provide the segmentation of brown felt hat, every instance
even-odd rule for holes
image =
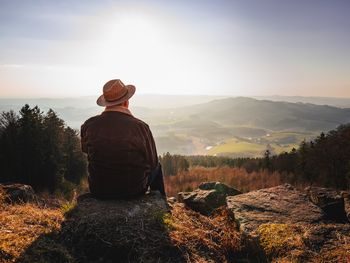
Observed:
[[[117,105],[124,102],[125,101],[129,100],[134,94],[136,89],[135,86],[131,85],[124,85],[122,81],[119,79],[115,79],[108,81],[103,87],[103,93],[97,100],[97,104],[100,106],[112,106]]]

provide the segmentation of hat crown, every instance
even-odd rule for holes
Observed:
[[[136,89],[135,86],[131,85],[124,85],[124,83],[119,79],[113,79],[109,81],[103,86],[103,93],[97,100],[97,105],[102,106],[111,106],[118,105],[130,99],[134,94]]]
[[[108,81],[103,87],[103,95],[106,101],[110,102],[115,101],[121,98],[126,95],[128,91],[126,87],[123,82],[119,79],[115,79]]]

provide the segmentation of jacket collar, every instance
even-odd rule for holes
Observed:
[[[132,115],[131,111],[127,108],[122,106],[112,106],[114,107],[109,107],[107,110],[107,108],[102,112],[112,112],[110,111],[114,112],[112,111],[116,112],[114,111],[118,112],[121,112],[132,116]]]

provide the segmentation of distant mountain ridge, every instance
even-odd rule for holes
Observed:
[[[175,109],[173,116],[182,116],[188,114],[192,118],[209,120],[224,125],[232,125],[249,126],[258,128],[262,128],[270,130],[290,130],[323,131],[327,131],[334,128],[339,125],[345,123],[350,122],[350,108],[339,108],[331,106],[305,103],[278,102],[266,100],[257,100],[252,98],[240,97],[235,98],[229,98],[217,100],[202,104]]]
[[[326,105],[338,107],[343,108],[350,108],[350,98],[328,97],[314,97],[292,96],[279,96],[275,95],[277,96],[253,96],[251,97],[260,100],[282,101],[296,103],[309,103],[319,105]]]
[[[146,103],[152,96],[142,98],[147,100],[142,102],[141,96],[136,100],[137,96],[131,99],[131,110],[136,117],[144,120],[150,125],[156,141],[159,154],[167,152],[183,154],[214,154],[240,156],[260,156],[264,150],[268,148],[275,153],[289,150],[293,147],[297,147],[303,139],[309,139],[319,134],[334,129],[341,124],[350,123],[350,108],[338,108],[333,106],[265,100],[261,100],[245,97],[231,97],[227,98],[215,97],[203,97],[193,101],[193,105],[187,105],[191,100],[191,96],[180,104],[175,101],[185,98],[167,96],[153,97],[152,101],[155,105]],[[37,105],[45,112],[51,107],[71,127],[79,129],[82,123],[90,117],[101,113],[104,109],[95,105],[95,98],[90,97],[79,100],[78,98],[65,100],[61,99],[44,100],[46,99],[32,100],[19,99],[13,100],[0,99],[0,112],[12,109],[18,111],[26,102],[32,106]],[[184,105],[180,107],[157,108],[161,105],[166,105],[168,100],[175,99],[167,106],[176,105]],[[155,103],[163,98],[162,104]]]
[[[175,95],[153,94],[137,94],[132,99],[132,105],[139,107],[158,108],[175,108],[200,104],[220,99],[229,98],[237,98],[237,96],[221,95]],[[96,103],[97,95],[95,96],[69,97],[65,98],[0,98],[0,106],[21,106],[26,103],[32,105],[36,105],[57,108],[71,107],[73,106],[79,108],[95,107]],[[344,108],[350,108],[350,98],[322,97],[285,96],[279,96],[251,96],[248,98],[253,98],[259,100],[266,100],[282,102],[303,103],[309,103],[319,105],[326,105]]]
[[[290,150],[294,147],[298,147],[299,143],[304,139],[308,140],[316,136],[321,132],[326,132],[350,121],[350,108],[345,109],[329,106],[301,103],[279,102],[242,97],[213,100],[206,103],[178,108],[158,110],[151,110],[143,115],[144,119],[149,122],[156,137],[157,145],[161,152],[171,152],[185,154],[216,154],[237,157],[241,156],[250,157],[261,156],[267,148],[273,153],[277,153]],[[142,112],[136,110],[134,114],[138,113],[142,116]]]

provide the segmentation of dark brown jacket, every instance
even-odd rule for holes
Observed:
[[[158,160],[155,143],[151,132],[147,124],[129,114],[116,111],[106,111],[99,115],[88,119],[81,127],[81,135],[82,151],[88,154],[89,187],[92,194],[102,197],[130,197],[142,194],[147,190],[147,181],[150,171],[157,166]]]

